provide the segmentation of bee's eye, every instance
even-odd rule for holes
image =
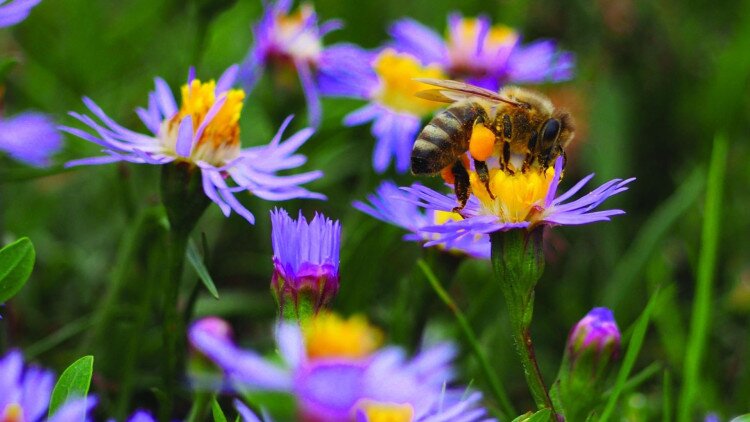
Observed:
[[[560,121],[554,118],[549,118],[544,124],[542,128],[541,135],[542,145],[549,146],[558,138],[561,127]]]

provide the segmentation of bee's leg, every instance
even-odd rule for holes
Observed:
[[[562,169],[565,169],[567,162],[567,156],[565,151],[562,147],[558,145],[559,152],[562,157],[563,160],[562,165]]]
[[[522,174],[529,170],[533,161],[535,157],[535,153],[537,145],[538,136],[536,132],[533,132],[527,144],[528,152],[525,157],[522,167]]]
[[[504,171],[505,171],[513,176],[514,172],[509,166],[510,160],[510,142],[506,140],[503,145],[502,167]]]
[[[491,199],[496,199],[490,189],[489,180],[490,182],[489,174],[489,170],[485,161],[474,160],[474,166],[480,181],[483,183]]]
[[[460,214],[460,212],[466,205],[468,201],[470,192],[470,181],[468,172],[461,161],[462,160],[457,160],[451,169],[454,176],[454,189],[459,205],[454,207],[452,211]]]

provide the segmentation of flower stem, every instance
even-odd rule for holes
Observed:
[[[523,367],[525,377],[533,398],[538,408],[547,408],[554,409],[537,363],[530,333],[530,327],[533,313],[534,289],[544,269],[544,258],[541,246],[542,240],[542,232],[540,228],[529,232],[522,230],[513,230],[506,232],[496,232],[491,234],[492,256],[493,267],[508,309],[514,345]]]

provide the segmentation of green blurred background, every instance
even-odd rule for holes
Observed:
[[[635,369],[648,375],[637,390],[628,390],[619,410],[626,421],[661,420],[665,371],[674,389],[679,389],[695,283],[703,217],[706,173],[714,134],[724,132],[730,141],[710,331],[696,407],[702,414],[712,410],[727,418],[750,409],[750,242],[749,151],[750,2],[680,1],[673,0],[515,1],[410,2],[387,0],[365,2],[315,1],[321,19],[342,18],[346,28],[326,36],[326,44],[348,40],[372,49],[387,40],[387,27],[394,19],[409,16],[443,32],[449,11],[490,15],[494,22],[516,26],[527,40],[552,38],[577,55],[577,77],[571,82],[539,88],[575,115],[578,129],[563,187],[594,171],[593,186],[615,177],[637,177],[630,190],[604,204],[628,211],[613,222],[551,230],[547,234],[547,270],[538,288],[533,332],[542,371],[549,382],[554,378],[569,328],[593,306],[611,306],[623,332],[633,323],[658,285],[663,293]],[[1,50],[19,62],[6,78],[5,113],[34,109],[52,114],[60,123],[75,124],[65,111],[83,111],[81,96],[89,96],[126,127],[145,131],[132,109],[144,105],[155,76],[164,77],[175,90],[184,82],[189,65],[196,65],[200,78],[216,78],[228,66],[243,59],[252,40],[250,26],[261,14],[261,1],[157,0],[44,0],[23,23],[0,33]],[[31,170],[3,158],[0,182],[3,244],[19,236],[29,236],[37,248],[37,263],[30,283],[4,310],[3,346],[22,346],[31,357],[59,370],[90,349],[90,330],[114,276],[129,280],[124,296],[122,333],[127,333],[129,317],[164,257],[157,247],[122,253],[143,211],[158,204],[158,169],[149,166],[113,165],[47,173]],[[406,186],[415,180],[411,175],[375,174],[370,163],[374,142],[367,127],[345,128],[339,122],[359,101],[326,99],[323,126],[300,151],[310,158],[304,169],[324,169],[325,177],[311,184],[311,189],[328,195],[329,201],[291,201],[279,204],[293,214],[300,208],[310,217],[315,209],[343,222],[342,287],[332,306],[343,314],[366,313],[389,334],[389,340],[414,348],[424,324],[430,337],[463,339],[450,312],[439,302],[415,264],[421,256],[431,263],[468,317],[519,410],[533,406],[510,342],[504,307],[488,262],[456,259],[400,240],[404,232],[352,209],[351,201],[364,198],[386,177]],[[268,291],[272,267],[268,211],[276,205],[248,196],[242,200],[258,218],[254,227],[235,215],[225,219],[216,206],[210,207],[197,229],[206,236],[208,267],[220,290],[221,301],[201,292],[196,313],[220,315],[230,320],[245,344],[270,351],[275,305]],[[305,125],[304,101],[298,87],[281,88],[266,76],[247,100],[241,123],[243,146],[266,143],[287,114],[295,113],[294,131]],[[141,367],[133,382],[140,401],[147,404],[157,362]],[[69,137],[58,162],[97,154],[97,146]],[[474,359],[463,346],[462,380],[488,392]],[[155,326],[137,338],[146,356],[161,340]],[[108,332],[114,351],[127,346],[133,340]],[[117,392],[105,377],[95,377],[95,390]],[[197,278],[187,270],[188,289]],[[438,186],[438,180],[420,180]]]

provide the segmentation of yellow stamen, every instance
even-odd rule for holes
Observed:
[[[472,191],[479,200],[485,211],[498,216],[503,222],[519,222],[528,221],[534,223],[543,209],[544,201],[554,176],[554,168],[550,167],[543,171],[530,170],[525,172],[517,171],[512,175],[496,169],[490,169],[490,188],[496,199],[491,199],[484,185],[479,179],[476,173],[470,172],[470,179]]]
[[[407,404],[381,403],[365,400],[357,404],[357,408],[363,412],[367,417],[367,422],[411,422],[413,419],[414,411],[411,405]]]
[[[24,422],[23,409],[19,406],[21,405],[12,403],[6,406],[2,414],[0,414],[0,422]]]
[[[366,319],[360,316],[353,316],[346,320],[333,313],[320,313],[304,325],[303,329],[308,357],[312,359],[317,358],[335,357],[358,358],[366,357],[378,348],[382,341],[382,333],[377,329],[369,325]]]
[[[480,26],[478,18],[463,18],[452,32],[448,41],[449,46],[458,48],[467,46],[469,42],[475,45],[479,35]],[[508,26],[502,25],[493,25],[487,32],[484,47],[492,48],[515,42],[518,37],[518,35],[514,29]]]
[[[459,221],[464,218],[459,214],[454,212],[450,212],[446,211],[436,210],[433,217],[435,225],[441,225],[453,221]]]
[[[396,53],[393,49],[386,49],[377,57],[373,66],[380,79],[380,89],[376,96],[377,100],[387,107],[395,111],[421,116],[425,115],[441,107],[443,104],[415,97],[416,93],[423,90],[431,89],[431,86],[412,80],[416,78],[431,78],[444,79],[445,75],[437,65],[423,66],[412,55]]]
[[[244,91],[240,89],[233,89],[224,93],[227,99],[207,126],[198,142],[198,146],[209,144],[215,148],[239,145],[239,120],[245,95]],[[182,98],[181,107],[175,119],[179,121],[186,116],[192,116],[194,131],[198,128],[217,99],[215,93],[216,84],[213,80],[203,83],[195,78],[190,85],[185,85],[181,88]]]
[[[303,27],[314,12],[314,8],[309,4],[302,4],[296,12],[288,15],[280,15],[275,16],[277,32],[274,34],[277,38],[278,47],[282,48],[288,54],[294,58],[303,59],[315,62],[322,51],[322,42],[315,27],[307,28]]]

